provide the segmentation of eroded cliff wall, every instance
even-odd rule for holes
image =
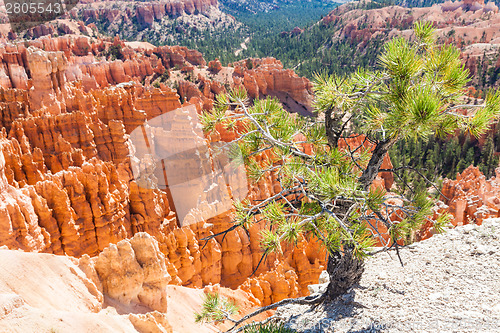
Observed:
[[[286,251],[284,257],[270,256],[251,277],[262,256],[258,236],[263,225],[257,225],[248,230],[238,229],[205,242],[203,238],[223,231],[232,225],[231,211],[181,228],[168,193],[158,189],[147,189],[136,184],[131,168],[129,134],[148,120],[187,105],[194,105],[198,113],[211,107],[215,94],[225,91],[227,86],[241,85],[253,92],[254,82],[261,86],[255,96],[264,96],[271,91],[307,108],[311,102],[310,82],[285,69],[275,59],[251,60],[256,64],[254,70],[244,66],[209,68],[199,52],[181,47],[154,47],[146,43],[127,44],[119,40],[103,41],[80,36],[65,36],[56,38],[42,38],[29,42],[0,45],[0,189],[0,245],[6,245],[11,249],[69,255],[77,257],[98,255],[110,245],[132,237],[139,232],[145,232],[156,238],[170,278],[167,283],[201,288],[212,283],[234,288],[240,287],[254,294],[256,302],[266,304],[288,297],[306,294],[308,284],[315,283],[324,266],[325,253],[316,242],[304,242]],[[256,200],[273,194],[275,179],[268,178],[251,188],[251,197]],[[109,51],[119,49],[119,60],[110,60]],[[192,123],[177,123],[189,130]],[[220,139],[229,134],[221,132]]]

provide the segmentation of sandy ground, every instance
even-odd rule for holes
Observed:
[[[104,301],[92,293],[85,275],[77,266],[77,260],[70,257],[47,254],[29,253],[0,249],[0,332],[4,333],[17,332],[21,333],[90,332],[94,333],[107,332],[137,332],[129,319],[129,315],[145,313],[151,311],[143,306],[123,305],[104,296]],[[194,333],[217,332],[225,326],[202,325],[194,323],[194,313],[200,310],[204,293],[202,289],[194,289],[178,286],[167,286],[168,302],[167,318],[174,331],[180,333]],[[220,293],[232,299],[241,306],[241,313],[249,313],[254,306],[247,300],[247,293],[221,288]]]
[[[403,249],[401,254],[405,267],[401,266],[395,253],[382,253],[368,260],[366,264],[366,270],[359,286],[336,303],[314,307],[290,305],[277,310],[276,315],[300,332],[430,332],[496,333],[500,332],[500,219],[485,220],[482,226],[468,225],[454,229]]]
[[[44,254],[26,253],[19,251],[0,250],[0,332],[112,332],[135,332],[134,328],[126,316],[113,315],[109,310],[99,311],[101,307],[98,299],[86,287],[83,273],[69,257]]]

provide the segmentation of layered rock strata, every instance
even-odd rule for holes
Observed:
[[[489,180],[481,173],[477,167],[470,166],[460,174],[457,174],[457,180],[452,180],[446,179],[443,184],[441,200],[438,206],[440,211],[447,211],[455,217],[452,222],[454,226],[472,223],[481,225],[483,220],[487,218],[496,217],[500,216],[500,168],[496,170],[496,175]]]
[[[249,230],[237,229],[203,242],[206,237],[221,233],[232,225],[231,210],[223,209],[205,217],[208,208],[217,206],[221,198],[204,188],[191,204],[197,208],[189,212],[190,222],[183,225],[171,193],[158,188],[147,188],[136,182],[131,161],[131,135],[142,126],[153,128],[152,121],[183,107],[190,108],[189,121],[175,121],[177,133],[189,133],[197,136],[197,142],[209,148],[217,141],[231,141],[234,135],[223,130],[208,140],[199,132],[193,133],[195,114],[211,108],[216,95],[225,91],[227,86],[244,86],[253,98],[276,96],[291,110],[303,113],[310,111],[312,98],[310,82],[283,68],[280,62],[273,59],[249,59],[224,68],[218,61],[207,65],[200,52],[177,46],[155,47],[147,43],[125,43],[117,39],[107,41],[78,36],[66,36],[55,38],[41,38],[33,41],[0,45],[0,199],[0,245],[27,251],[100,258],[99,268],[109,294],[121,298],[114,289],[113,276],[122,274],[105,267],[112,257],[118,262],[129,260],[134,246],[125,241],[144,231],[158,241],[156,256],[166,263],[153,271],[166,279],[150,281],[147,272],[134,272],[141,284],[153,289],[166,283],[199,288],[219,284],[249,292],[257,304],[268,304],[285,298],[308,294],[307,285],[315,283],[325,264],[325,250],[316,241],[300,241],[295,248],[287,248],[284,255],[271,255],[258,266],[263,254],[258,239],[264,223],[252,226]],[[479,180],[472,196],[461,186],[446,181],[444,191],[451,196],[442,206],[452,212],[458,224],[496,214],[494,197],[484,197],[494,186],[494,181]],[[248,189],[251,201],[268,197],[277,190],[277,179],[272,174]],[[161,311],[163,302],[132,286],[122,301],[131,302],[145,300]],[[187,140],[184,134],[175,137],[150,129],[160,146],[175,139],[178,146]],[[389,173],[380,173],[375,185],[390,190],[393,180]],[[354,146],[366,143],[359,137],[345,143]],[[431,225],[417,237],[425,238],[432,234]],[[207,165],[208,175],[215,169],[213,156]],[[481,178],[469,170],[458,181],[472,177]],[[137,263],[143,271],[148,259]],[[387,158],[383,168],[391,169],[391,163]],[[121,59],[111,61],[111,53]],[[238,190],[233,186],[231,194]]]
[[[23,43],[9,43],[0,46],[0,123],[2,127],[0,134],[0,213],[1,245],[32,252],[43,252],[81,257],[97,257],[96,271],[103,276],[104,285],[110,295],[115,295],[113,277],[118,274],[105,267],[110,260],[127,261],[134,246],[122,242],[144,231],[158,240],[157,257],[165,257],[165,267],[158,268],[166,278],[161,281],[149,280],[144,264],[138,261],[143,271],[134,273],[139,281],[153,289],[166,283],[200,288],[207,285],[219,284],[235,288],[245,283],[244,289],[255,293],[254,302],[265,304],[284,298],[308,293],[306,285],[313,283],[324,266],[324,254],[316,243],[303,241],[295,248],[290,248],[283,257],[270,256],[248,281],[262,256],[258,235],[263,225],[257,225],[248,231],[238,229],[205,242],[203,238],[224,231],[232,225],[231,211],[219,211],[215,217],[205,217],[199,222],[181,227],[169,191],[138,186],[131,168],[129,136],[148,121],[191,104],[195,114],[210,107],[215,95],[225,91],[226,86],[242,85],[251,91],[251,86],[241,79],[249,75],[262,75],[270,82],[271,90],[303,105],[311,100],[308,81],[283,68],[277,60],[267,59],[261,63],[258,73],[244,66],[208,68],[201,54],[183,47],[154,47],[147,43],[127,44],[119,40],[103,41],[81,36],[66,36],[55,38],[43,38]],[[148,293],[131,286],[122,302],[148,300],[155,309],[162,310],[162,299],[152,299]],[[275,190],[275,178],[265,178],[251,189],[250,197],[256,199],[268,196]],[[208,191],[197,205],[203,211],[204,200],[212,200]],[[191,123],[175,122],[189,131]],[[110,54],[114,49],[120,60],[111,60]],[[280,283],[284,277],[288,280],[286,287]],[[199,137],[208,147],[209,140]],[[266,96],[264,89],[258,96]]]

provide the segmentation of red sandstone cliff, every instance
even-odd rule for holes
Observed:
[[[0,134],[0,244],[10,248],[75,256],[98,256],[108,246],[130,238],[139,232],[146,232],[156,239],[170,279],[168,283],[200,288],[211,283],[236,288],[240,286],[253,294],[255,302],[266,304],[287,297],[306,294],[308,284],[315,283],[324,266],[325,256],[316,243],[303,241],[295,248],[290,248],[283,257],[270,256],[253,277],[248,279],[260,260],[261,252],[258,236],[262,226],[256,225],[247,232],[236,230],[205,243],[200,239],[224,230],[231,225],[231,212],[182,228],[178,227],[176,214],[166,192],[140,188],[133,178],[130,162],[128,137],[131,132],[146,121],[178,108],[184,103],[194,104],[199,112],[204,108],[209,108],[215,95],[226,90],[224,85],[243,85],[251,91],[252,84],[241,80],[247,76],[263,77],[262,86],[298,105],[306,105],[312,100],[308,81],[283,68],[275,59],[265,59],[253,71],[243,66],[217,68],[218,74],[208,69],[201,53],[181,47],[154,47],[147,43],[129,44],[118,41],[101,41],[82,36],[66,36],[55,38],[42,38],[25,43],[13,43],[0,46],[0,123],[3,128]],[[274,179],[263,179],[252,191],[252,197],[258,199],[272,194]],[[105,54],[112,45],[120,45],[120,60],[111,60]],[[165,72],[171,77],[157,88],[150,84],[159,81]],[[179,83],[176,91],[169,87],[175,82]],[[103,258],[115,255],[109,250]],[[185,75],[191,75],[197,80],[189,80]],[[259,95],[268,93],[264,88]]]
[[[470,166],[461,174],[457,174],[457,180],[452,180],[446,179],[443,184],[442,194],[441,198],[442,202],[438,207],[442,210],[450,212],[454,216],[453,225],[462,225],[470,223],[481,224],[485,218],[496,217],[500,216],[500,169],[496,169],[496,175],[487,180],[477,167]]]
[[[103,262],[120,256],[114,246],[104,252],[109,246],[131,238],[139,232],[145,232],[157,239],[159,254],[166,266],[160,270],[168,273],[169,283],[199,288],[217,284],[250,292],[256,303],[267,304],[289,297],[308,294],[307,285],[316,283],[325,263],[325,253],[318,243],[302,241],[295,248],[287,248],[284,255],[271,255],[251,277],[262,255],[258,237],[263,225],[255,225],[247,231],[238,229],[205,243],[202,239],[231,227],[232,216],[230,211],[185,227],[179,227],[177,214],[168,192],[140,187],[134,179],[129,157],[129,135],[147,121],[186,105],[194,105],[198,112],[211,107],[215,95],[225,91],[225,86],[243,85],[254,98],[270,95],[278,96],[291,110],[302,112],[310,109],[312,98],[310,82],[283,68],[280,62],[273,59],[250,59],[225,68],[215,61],[208,66],[199,52],[181,47],[155,47],[147,43],[125,43],[117,39],[110,41],[93,40],[87,37],[64,36],[56,38],[42,38],[29,42],[0,45],[0,139],[0,244],[10,248],[75,256],[102,256]],[[275,191],[276,180],[271,175],[249,190],[252,200],[266,198]],[[389,190],[393,181],[390,175],[381,174],[376,184]],[[119,60],[110,60],[108,52],[112,46],[119,46]],[[192,130],[192,122],[181,123],[181,130]],[[231,133],[221,132],[219,139],[229,139]],[[162,298],[150,301],[161,309]],[[110,275],[100,266],[105,279]],[[206,193],[200,203],[210,200]],[[348,144],[360,144],[359,138]],[[469,216],[478,215],[470,209]],[[199,140],[210,142],[200,135]],[[389,159],[384,165],[391,168]],[[461,202],[459,197],[450,202]]]

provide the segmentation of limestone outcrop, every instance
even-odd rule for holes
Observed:
[[[102,283],[112,296],[126,302],[141,302],[161,311],[163,300],[152,297],[150,291],[166,283],[197,288],[218,284],[251,293],[255,304],[267,304],[283,298],[309,294],[307,285],[314,284],[325,266],[326,254],[315,241],[302,241],[278,255],[269,255],[259,266],[262,256],[259,235],[265,223],[256,224],[247,231],[238,229],[220,235],[232,225],[232,212],[228,209],[209,217],[203,217],[213,199],[209,190],[192,202],[198,208],[189,213],[194,222],[183,226],[171,192],[156,188],[144,188],[135,180],[130,157],[131,146],[130,135],[146,123],[191,104],[190,119],[212,106],[215,96],[230,86],[244,86],[252,97],[276,96],[291,110],[303,113],[311,109],[311,82],[283,68],[280,62],[273,59],[249,59],[224,68],[218,61],[207,65],[200,53],[183,47],[169,46],[155,47],[147,43],[126,43],[119,40],[97,40],[82,36],[65,36],[56,38],[45,37],[23,43],[11,43],[0,46],[0,149],[0,187],[0,244],[13,249],[69,255],[82,258],[101,256],[100,273],[104,278]],[[133,237],[145,232],[158,241],[152,252],[165,263],[154,267],[155,276],[165,276],[160,280],[149,280],[135,248]],[[192,120],[175,122],[179,138],[163,136],[159,130],[146,130],[158,137],[157,144],[186,144],[187,133],[194,127]],[[277,176],[271,175],[248,189],[250,200],[262,200],[277,190]],[[116,290],[116,276],[126,273],[106,267],[111,259],[128,264],[133,281],[122,297]],[[208,147],[218,141],[231,141],[235,135],[221,129],[213,138],[205,138],[199,132],[197,141]],[[389,190],[394,182],[390,173],[381,173],[374,184]],[[367,145],[361,137],[347,140],[349,145]],[[460,195],[445,205],[461,207]],[[139,325],[146,325],[154,318],[134,318]],[[478,216],[471,203],[467,216]],[[385,159],[383,168],[391,169],[390,159]],[[96,285],[101,283],[96,270],[93,274]],[[203,238],[220,234],[207,242]]]
[[[446,179],[443,183],[441,202],[438,206],[439,211],[447,211],[452,214],[454,218],[452,222],[454,226],[472,223],[481,225],[483,220],[487,218],[500,216],[500,168],[496,170],[496,175],[489,180],[481,173],[477,167],[470,166],[460,174],[457,174],[457,180],[452,180]]]
[[[227,68],[216,62],[208,67],[200,52],[177,46],[155,47],[147,43],[126,43],[118,39],[102,40],[79,36],[64,36],[55,38],[44,37],[23,43],[0,44],[0,162],[0,231],[0,245],[6,245],[11,249],[67,255],[82,258],[96,285],[102,284],[109,294],[126,302],[137,302],[161,310],[163,300],[153,298],[151,291],[165,283],[199,288],[218,284],[236,289],[252,276],[248,283],[259,296],[250,297],[259,305],[281,298],[307,294],[307,285],[313,283],[324,268],[325,256],[315,243],[303,241],[295,248],[289,248],[282,257],[271,256],[261,264],[254,275],[262,254],[259,242],[259,233],[263,225],[256,225],[248,234],[243,230],[235,230],[205,242],[203,238],[220,233],[232,225],[232,214],[229,208],[199,222],[182,227],[170,192],[139,186],[134,177],[130,157],[130,134],[151,120],[185,106],[194,105],[191,116],[210,108],[216,95],[225,91],[227,86],[241,85],[251,88],[242,78],[253,77],[258,81],[260,96],[273,95],[295,101],[295,105],[305,105],[311,99],[310,82],[281,67],[280,63],[273,59],[251,60],[256,69],[249,69],[246,62]],[[165,262],[150,276],[169,276],[162,280],[150,280],[134,246],[137,236],[144,232],[157,240],[156,256]],[[120,296],[115,287],[116,277],[123,273],[107,266],[111,258],[129,264],[132,279],[125,295]],[[267,177],[251,188],[250,199],[259,200],[275,191],[276,177]],[[202,211],[211,208],[202,203],[198,209],[190,213],[194,219],[203,215]],[[101,255],[99,269],[90,269],[92,258]],[[153,318],[137,317],[137,325],[147,325]],[[231,140],[231,133],[221,132],[217,140]],[[277,260],[286,262],[275,274],[267,272],[274,270]],[[280,286],[278,281],[285,276],[289,279],[289,287]],[[188,131],[193,122],[176,122]],[[201,142],[209,146],[213,140],[199,135]],[[182,133],[176,144],[183,145]]]
[[[102,284],[104,293],[124,304],[129,304],[132,302],[144,305],[153,310],[163,312],[167,311],[166,287],[171,280],[166,267],[165,261],[165,257],[159,249],[158,242],[147,233],[138,233],[128,240],[123,240],[104,249],[95,260],[95,269]]]

